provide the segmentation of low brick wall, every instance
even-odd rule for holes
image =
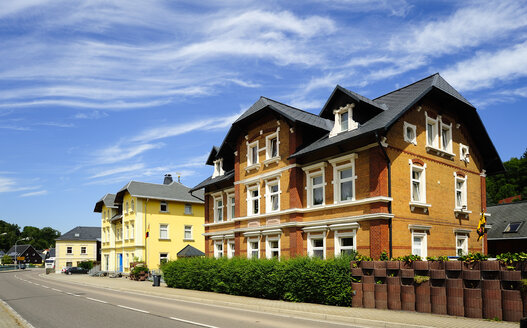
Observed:
[[[527,277],[527,262],[517,266],[517,270],[510,270],[502,265],[497,261],[486,261],[470,263],[458,261],[417,261],[410,263],[394,261],[364,261],[351,263],[352,268],[351,272],[353,279],[352,288],[354,292],[352,307],[361,307],[413,311],[428,313],[444,314],[474,318],[496,319],[508,321],[519,321],[523,316],[527,316],[527,293],[521,292],[521,279]],[[414,276],[425,276],[431,278],[419,284],[414,281]]]

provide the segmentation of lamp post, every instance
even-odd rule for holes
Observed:
[[[0,237],[1,236],[7,235],[7,232],[3,232],[5,233],[0,233]],[[0,259],[0,264],[3,265],[4,263],[3,264],[3,259]]]
[[[18,241],[26,241],[30,239],[29,237],[25,237],[25,238],[20,239],[15,242],[15,270],[17,267],[17,257],[18,259],[17,245]]]

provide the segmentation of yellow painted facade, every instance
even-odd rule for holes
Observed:
[[[69,267],[73,267],[78,266],[80,262],[87,261],[97,261],[97,241],[62,240],[57,240],[56,243],[55,271],[59,274],[63,268]]]
[[[177,260],[177,253],[182,250],[185,246],[190,245],[204,252],[205,244],[203,235],[204,231],[204,205],[200,203],[193,203],[178,201],[167,201],[138,197],[132,197],[127,190],[118,209],[110,209],[103,205],[102,212],[102,270],[129,272],[131,262],[144,262],[150,270],[154,270],[159,268],[162,259]],[[166,204],[166,211],[162,211],[161,203]],[[149,230],[149,237],[145,238],[147,230]],[[113,214],[108,217],[108,211]]]

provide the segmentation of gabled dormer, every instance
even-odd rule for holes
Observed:
[[[356,129],[360,124],[353,119],[353,110],[356,104],[352,103],[341,107],[338,109],[333,110],[334,118],[335,116],[334,122],[334,126],[329,135],[331,137],[336,135],[342,132],[349,131]]]
[[[213,178],[224,175],[223,164],[223,160],[224,159],[220,158],[214,161],[213,160],[214,166],[214,171],[212,177]]]

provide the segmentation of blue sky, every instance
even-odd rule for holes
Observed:
[[[526,149],[525,126],[527,119],[527,1],[438,1],[368,0],[245,1],[229,0],[214,2],[143,0],[74,2],[68,1],[3,1],[0,7],[0,155],[0,219],[23,226],[53,227],[64,233],[77,225],[100,226],[100,216],[92,212],[96,201],[109,191],[114,193],[131,180],[161,183],[165,173],[181,174],[184,185],[194,186],[211,174],[212,168],[203,164],[213,144],[219,146],[231,122],[262,95],[317,114],[337,83],[371,99],[437,72],[477,107],[489,134],[503,161],[521,156]]]

